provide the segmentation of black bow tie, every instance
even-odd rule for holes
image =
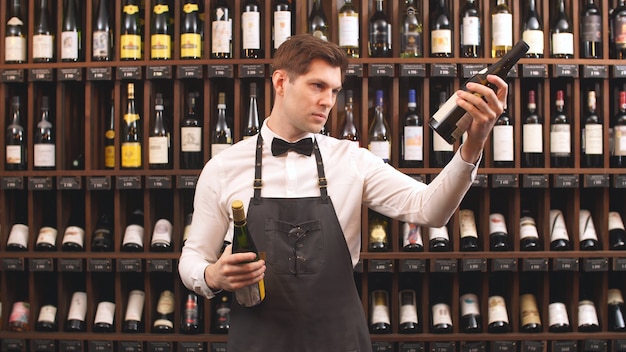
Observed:
[[[313,142],[312,138],[308,138],[302,139],[294,143],[290,143],[282,139],[277,138],[273,138],[271,150],[273,156],[278,156],[288,152],[290,149],[304,155],[309,156],[313,153]]]

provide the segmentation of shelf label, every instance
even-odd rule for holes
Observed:
[[[394,65],[392,64],[370,64],[369,69],[369,76],[372,77],[394,77],[395,73]]]
[[[172,272],[172,267],[173,267],[171,259],[148,259],[147,262],[147,271],[150,272]]]
[[[431,75],[429,76],[438,77],[445,77],[456,78],[457,76],[457,68],[456,64],[432,64],[431,67]]]
[[[116,188],[119,189],[141,189],[142,186],[141,181],[141,177],[139,176],[117,176],[116,179]]]
[[[548,175],[529,175],[527,174],[522,176],[522,187],[527,188],[548,188]]]
[[[93,272],[111,272],[112,270],[112,259],[102,258],[104,259],[98,258],[89,258],[88,261],[88,271]]]
[[[2,342],[2,351],[24,351],[25,349],[25,340],[21,339],[3,339]]]
[[[170,342],[161,342],[149,341],[148,344],[147,348],[148,352],[172,352],[172,343]]]
[[[554,188],[578,188],[579,186],[579,175],[554,175],[553,184]]]
[[[264,78],[265,76],[265,65],[263,64],[241,64],[243,65],[239,65],[239,77],[242,78]]]
[[[400,272],[425,272],[425,260],[419,259],[404,259],[400,261]]]
[[[584,351],[589,352],[606,352],[607,350],[607,341],[605,340],[593,339],[586,339],[588,340],[584,340]]]
[[[491,352],[512,352],[516,351],[516,342],[514,341],[493,341],[491,344]]]
[[[433,352],[455,352],[456,350],[455,342],[434,342],[430,343],[430,351]]]
[[[120,80],[138,80],[142,79],[142,70],[140,66],[120,66],[122,67],[117,67],[117,79]]]
[[[423,64],[400,64],[400,77],[425,77],[426,75],[426,66]]]
[[[461,65],[462,69],[463,78],[470,78],[472,77],[483,69],[487,67],[487,65],[485,64],[463,64]]]
[[[178,175],[176,179],[176,184],[178,189],[191,189],[195,188],[198,180],[198,176],[180,175]]]
[[[227,352],[227,345],[226,343],[218,342],[213,342],[215,343],[211,343],[211,352]]]
[[[88,68],[87,73],[87,79],[91,81],[97,81],[101,80],[108,81],[112,80],[112,67],[91,67],[93,68]]]
[[[608,258],[583,258],[583,267],[584,271],[589,272],[603,272],[608,271]]]
[[[363,76],[363,65],[361,64],[348,64],[345,74],[346,76],[361,77]]]
[[[488,175],[484,174],[477,174],[474,179],[471,186],[474,187],[479,187],[484,188],[488,187]]]
[[[522,271],[529,272],[527,271],[534,272],[544,272],[548,270],[548,259],[546,258],[526,258],[522,259]]]
[[[113,342],[111,341],[89,341],[89,352],[113,352]]]
[[[141,352],[143,351],[142,344],[141,342],[137,341],[119,341],[118,344],[118,351],[131,352]]]
[[[375,352],[392,352],[394,351],[392,342],[378,341],[376,341],[372,343],[372,351]]]
[[[552,270],[555,271],[577,271],[579,270],[578,263],[578,258],[554,258],[552,264]]]
[[[81,68],[60,68],[58,73],[57,78],[60,81],[82,81],[83,77],[82,70]]]
[[[181,66],[177,66],[177,76],[179,79],[190,78],[199,79],[203,79],[203,70],[201,65],[179,65]]]
[[[583,78],[601,78],[603,79],[608,77],[608,66],[606,65],[583,65]]]
[[[612,263],[613,263],[612,268],[613,271],[626,271],[626,258],[613,258]]]
[[[93,176],[87,178],[87,186],[88,190],[92,191],[97,190],[110,190],[111,188],[111,177],[109,176]]]
[[[32,191],[37,190],[43,190],[47,191],[48,190],[52,190],[52,177],[47,176],[49,177],[29,177],[28,180],[28,190]]]
[[[51,68],[39,68],[35,69],[31,69],[28,71],[29,75],[29,81],[33,81],[33,82],[37,81],[48,82],[53,80],[53,69]]]
[[[0,78],[1,77],[2,82],[7,83],[20,83],[24,81],[24,70],[22,69],[6,69],[2,71]]]
[[[461,351],[464,352],[482,352],[486,351],[486,349],[485,342],[481,341],[477,341],[479,342],[468,342],[464,343],[461,347]]]
[[[368,271],[371,272],[388,272],[392,273],[393,271],[393,261],[390,259],[371,259],[370,261],[369,259],[369,264]]]
[[[34,351],[39,352],[55,352],[56,350],[55,340],[41,339],[34,339],[36,340],[31,340],[31,346]]]
[[[521,343],[521,352],[542,352],[544,349],[544,342],[542,341],[536,341],[522,340]]]
[[[432,271],[435,272],[439,272],[456,273],[458,264],[456,259],[434,259],[432,262]]]
[[[513,258],[494,258],[496,259],[492,259],[491,268],[492,271],[509,271],[513,272],[517,271],[517,259]]]
[[[82,352],[83,350],[83,341],[81,340],[60,340],[59,343],[59,350],[65,352]]]
[[[578,65],[572,64],[554,64],[553,69],[553,76],[556,77],[573,78],[577,78],[579,74],[578,71]]]
[[[424,343],[420,342],[401,342],[399,346],[400,352],[424,352]]]
[[[148,66],[147,69],[147,74],[146,74],[148,79],[171,79],[172,77],[172,67],[170,66]]]
[[[548,75],[548,68],[546,64],[522,64],[522,76],[525,78],[546,78]]]
[[[614,340],[612,344],[613,346],[613,352],[622,352],[626,351],[626,340]]]
[[[583,186],[586,188],[608,188],[609,186],[609,175],[605,174],[594,174],[596,175],[585,174],[583,180]]]
[[[20,258],[3,258],[2,261],[2,267],[3,271],[24,271],[24,259]]]
[[[172,187],[172,177],[170,176],[146,176],[146,188],[151,189],[171,189]]]
[[[54,271],[53,263],[52,259],[48,258],[34,258],[29,261],[29,267],[30,271],[35,272],[50,272]]]
[[[204,351],[203,344],[200,342],[179,342],[178,345],[178,352],[202,352]]]
[[[487,266],[487,262],[486,258],[466,258],[462,259],[462,271],[465,272],[486,272]]]
[[[233,65],[209,65],[208,68],[208,74],[209,78],[232,78],[234,77],[233,72],[234,70]]]
[[[626,188],[626,175],[613,175],[613,187],[616,188]]]
[[[518,179],[518,175],[516,174],[494,174],[492,178],[492,187],[495,188],[506,187],[513,188],[517,188],[519,185]]]
[[[612,76],[615,78],[626,78],[626,65],[613,65],[612,68]]]
[[[61,176],[57,178],[57,189],[60,190],[80,190],[82,187],[82,178],[79,176]]]
[[[83,263],[82,259],[78,258],[63,258],[59,259],[58,269],[59,271],[68,272],[82,272],[83,270]]]
[[[125,258],[118,258],[117,263],[117,271],[120,272],[141,272],[142,270],[142,264],[141,259],[135,258],[123,259]]]
[[[21,190],[24,188],[23,183],[23,177],[15,176],[10,176],[2,178],[1,187],[4,190]]]

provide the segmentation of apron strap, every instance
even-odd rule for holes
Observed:
[[[314,152],[316,159],[317,168],[318,174],[318,184],[320,189],[321,201],[324,203],[328,203],[327,182],[324,171],[324,167],[321,155],[318,144],[316,139],[314,137]]]

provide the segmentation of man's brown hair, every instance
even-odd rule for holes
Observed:
[[[346,54],[334,43],[325,41],[310,34],[306,33],[292,36],[280,45],[274,56],[273,65],[273,70],[285,70],[290,80],[294,80],[299,76],[305,74],[309,71],[310,62],[314,59],[322,59],[332,66],[341,68],[341,80],[344,80],[348,62]]]

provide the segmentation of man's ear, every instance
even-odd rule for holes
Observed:
[[[284,91],[284,85],[287,83],[288,79],[286,72],[283,70],[275,70],[272,75],[272,78],[273,86],[275,90],[276,94],[282,96]]]

